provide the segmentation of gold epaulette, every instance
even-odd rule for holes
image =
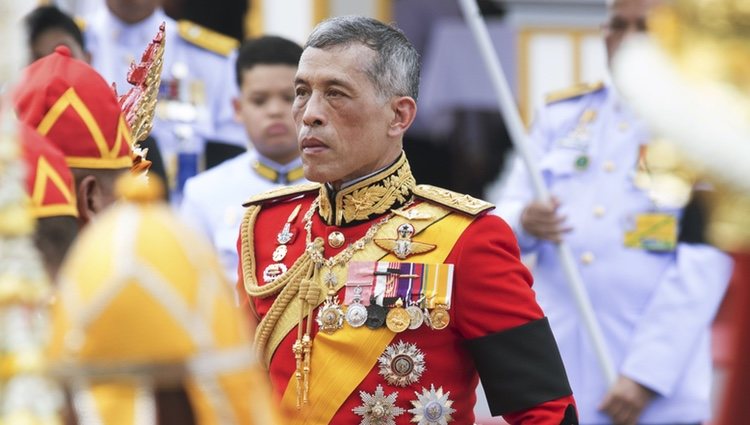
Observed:
[[[193,22],[181,19],[178,23],[178,31],[180,36],[187,41],[199,47],[224,56],[228,56],[232,51],[238,47],[239,42],[235,39],[199,25]]]
[[[604,88],[604,83],[600,81],[593,83],[581,83],[565,89],[552,92],[545,96],[545,100],[546,104],[555,103],[561,101],[575,98],[598,91]]]
[[[85,18],[78,16],[72,17],[74,22],[81,32],[85,32],[87,25]]]
[[[420,198],[437,203],[448,208],[473,216],[476,216],[492,209],[496,206],[490,203],[465,194],[462,194],[445,189],[429,185],[417,185],[413,191],[414,195]]]
[[[277,202],[311,192],[319,190],[321,185],[318,183],[306,183],[292,186],[286,186],[279,188],[270,190],[253,196],[242,205],[245,207],[272,202]]]

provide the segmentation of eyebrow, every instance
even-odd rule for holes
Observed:
[[[349,89],[353,88],[353,85],[345,80],[337,78],[329,78],[323,82],[325,86],[341,86]],[[304,78],[300,77],[296,77],[294,81],[294,85],[302,84],[309,85],[308,81]]]

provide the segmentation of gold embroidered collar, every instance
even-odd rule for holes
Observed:
[[[399,208],[411,199],[416,183],[404,153],[402,152],[400,157],[395,163],[379,172],[365,179],[338,191],[332,189],[327,185],[322,185],[320,189],[320,200],[319,213],[322,219],[329,225],[344,226],[356,224],[370,220],[392,209]]]
[[[253,170],[260,176],[274,183],[287,184],[294,182],[303,178],[304,176],[303,167],[300,165],[285,172],[280,171],[271,166],[257,160],[252,165]]]

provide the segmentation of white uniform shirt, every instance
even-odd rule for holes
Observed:
[[[184,194],[179,214],[191,225],[209,238],[218,252],[224,269],[230,282],[237,282],[238,255],[236,246],[242,218],[245,210],[242,204],[252,196],[285,185],[282,183],[269,180],[254,171],[253,164],[257,161],[262,161],[266,166],[271,167],[282,175],[301,167],[301,159],[297,159],[286,165],[282,166],[259,156],[254,150],[235,157],[188,180],[185,185]],[[303,179],[285,183],[291,185],[307,182]]]
[[[549,105],[538,115],[529,140],[549,191],[561,201],[560,213],[575,230],[564,236],[572,250],[618,373],[626,376],[656,391],[658,395],[645,410],[639,422],[645,424],[700,423],[710,415],[709,395],[711,386],[710,325],[726,289],[732,266],[730,258],[711,246],[679,243],[673,252],[656,252],[624,247],[623,234],[631,228],[636,215],[645,212],[672,213],[680,220],[681,209],[657,207],[647,195],[632,182],[641,144],[649,144],[652,139],[640,123],[617,98],[612,89],[605,89]],[[537,258],[533,272],[538,300],[549,319],[563,358],[576,401],[581,424],[608,424],[612,421],[597,409],[608,389],[588,335],[580,319],[553,244],[536,240],[521,230],[519,221],[522,208],[534,198],[533,190],[525,167],[519,157],[509,175],[497,212],[512,225],[524,253],[536,252]],[[581,116],[594,110],[594,118],[581,126]],[[575,166],[582,155],[588,159],[587,167]]]

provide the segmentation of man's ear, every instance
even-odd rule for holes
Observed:
[[[394,113],[393,118],[389,125],[388,132],[388,136],[393,137],[401,137],[406,132],[413,122],[416,116],[417,105],[414,99],[408,96],[404,96],[393,99],[392,103],[392,109]]]
[[[234,114],[234,120],[239,123],[242,123],[243,121],[241,114],[241,108],[240,101],[238,97],[233,97],[232,99],[232,103]]]
[[[104,205],[102,197],[102,189],[100,183],[94,175],[86,175],[81,179],[77,189],[77,205],[79,216],[79,223],[83,226],[90,222],[96,214],[100,212]]]

